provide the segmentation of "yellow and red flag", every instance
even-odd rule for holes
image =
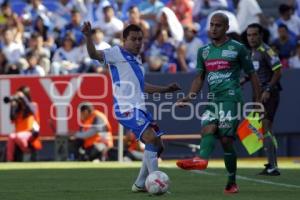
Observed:
[[[263,130],[262,123],[259,119],[259,114],[252,112],[240,123],[240,124],[238,128],[238,135],[240,140],[247,151],[250,155],[256,152],[263,147]]]

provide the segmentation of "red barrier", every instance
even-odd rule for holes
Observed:
[[[26,77],[22,76],[6,76],[0,77],[0,133],[5,135],[12,131],[13,131],[13,126],[10,122],[9,117],[9,104],[4,104],[3,97],[12,95],[20,86],[25,85],[30,87],[33,101],[37,102],[39,106],[41,122],[41,136],[52,136],[56,133],[65,135],[77,131],[79,126],[78,110],[78,106],[81,102],[88,101],[92,102],[96,108],[105,113],[111,123],[114,135],[118,130],[118,122],[114,119],[112,110],[113,108],[113,99],[110,79],[108,75],[96,74],[98,75],[77,75],[55,76],[40,77],[30,76]]]

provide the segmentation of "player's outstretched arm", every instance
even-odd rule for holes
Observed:
[[[203,72],[197,75],[193,81],[188,95],[187,96],[183,98],[178,100],[177,103],[178,106],[183,107],[185,106],[185,103],[189,102],[194,98],[195,98],[201,89],[202,88],[205,77],[205,73]]]
[[[154,85],[147,83],[145,83],[145,87],[144,88],[145,92],[150,94],[157,93],[162,93],[173,92],[181,90],[180,86],[176,83],[172,83],[166,86],[162,86]]]
[[[82,30],[82,33],[85,35],[86,39],[87,50],[90,57],[93,59],[97,60],[101,62],[104,61],[104,55],[103,51],[97,51],[94,45],[92,38],[92,31],[90,22],[84,22]]]

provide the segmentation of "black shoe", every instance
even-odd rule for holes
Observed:
[[[279,176],[280,174],[279,170],[275,167],[273,168],[272,169],[270,164],[265,164],[265,169],[257,175],[273,176]]]

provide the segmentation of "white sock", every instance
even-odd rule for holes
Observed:
[[[145,157],[145,154],[144,154],[141,168],[140,169],[139,175],[138,176],[135,182],[135,185],[139,187],[145,187],[145,181],[149,173],[148,170]]]
[[[158,171],[158,165],[157,152],[156,152],[145,150],[144,153],[144,159],[145,159],[149,174],[150,173],[154,171]]]

